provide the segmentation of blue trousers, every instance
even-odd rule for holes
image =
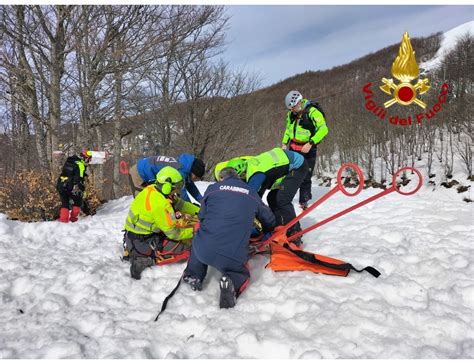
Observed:
[[[212,266],[223,274],[227,274],[233,283],[238,296],[243,291],[248,284],[250,275],[246,262],[239,262],[224,256],[216,252],[208,251],[202,251],[193,244],[191,250],[191,255],[184,273],[185,276],[192,276],[198,278],[203,282],[207,272],[208,266]]]

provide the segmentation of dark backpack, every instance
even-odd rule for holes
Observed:
[[[56,187],[59,192],[71,191],[73,187],[73,179],[75,172],[78,167],[76,161],[79,159],[75,156],[71,156],[67,158],[67,159],[63,167],[61,174],[58,179]]]

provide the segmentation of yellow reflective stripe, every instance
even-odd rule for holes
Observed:
[[[149,228],[151,231],[151,227],[153,226],[153,223],[151,223],[140,218],[139,215],[134,214],[130,209],[128,216],[129,220],[135,224],[140,224],[144,226]]]
[[[160,233],[161,231],[162,230],[158,228],[154,229],[151,228],[153,224],[151,224],[147,223],[146,228],[139,225],[143,223],[143,222],[139,220],[136,224],[133,223],[127,219],[125,223],[125,225],[132,229],[136,231],[143,232],[148,233],[146,234],[155,233]]]
[[[138,224],[140,224],[144,226],[149,228],[151,231],[151,229],[153,225],[154,224],[143,220],[139,218],[136,222]]]
[[[143,232],[147,234],[151,233],[151,231],[140,227],[133,224],[127,220],[126,219],[125,225],[132,230],[138,232]]]
[[[279,161],[278,157],[273,149],[268,152],[271,156],[274,162],[274,163],[278,163]]]
[[[164,231],[165,235],[169,238],[173,238],[175,239],[179,238],[179,229],[177,228],[173,228],[167,231]]]
[[[130,228],[132,226],[135,228],[139,227],[138,228],[142,231],[146,231],[147,233],[156,232],[161,232],[161,229],[158,228],[154,229],[151,227],[155,224],[144,220],[139,217],[140,216],[135,214],[130,209],[126,222]]]

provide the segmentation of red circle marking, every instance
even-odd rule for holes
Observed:
[[[119,163],[119,167],[120,173],[125,174],[129,174],[128,168],[127,164],[125,160],[121,160]]]
[[[403,195],[411,195],[416,193],[421,187],[423,182],[421,173],[416,169],[411,167],[405,167],[400,169],[393,175],[392,184],[392,185],[396,192]],[[416,173],[419,181],[417,186],[414,190],[409,192],[405,192],[401,191],[397,185],[396,180],[396,179],[404,170],[410,170]]]
[[[401,101],[405,102],[409,102],[413,99],[414,95],[414,94],[413,90],[410,87],[406,86],[402,86],[398,91],[398,97]]]
[[[337,175],[337,180],[340,191],[347,196],[351,196],[349,197],[355,196],[361,192],[363,188],[364,184],[364,179],[363,174],[361,170],[356,164],[351,163],[347,163],[340,167],[340,168]],[[344,187],[342,181],[342,175],[343,171],[348,168],[352,168],[358,175],[359,181],[359,185],[357,190],[353,193],[349,193]]]

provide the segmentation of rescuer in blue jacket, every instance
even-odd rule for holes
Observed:
[[[234,307],[236,299],[248,285],[250,274],[246,264],[249,257],[249,241],[253,226],[255,216],[261,223],[264,231],[271,231],[275,224],[275,218],[272,212],[262,201],[257,192],[251,189],[244,181],[240,180],[234,168],[224,168],[219,173],[220,182],[214,184],[208,187],[201,202],[201,208],[198,216],[200,220],[200,226],[193,239],[190,259],[183,275],[183,281],[191,285],[192,290],[200,290],[209,265],[217,269],[223,274],[220,280],[220,308],[226,308]]]
[[[190,201],[190,199],[187,192],[188,192],[193,196],[196,201],[200,202],[202,196],[194,182],[202,179],[205,173],[205,163],[191,154],[183,153],[177,158],[166,156],[156,156],[140,159],[136,164],[131,167],[129,172],[136,189],[139,190],[148,185],[155,183],[155,177],[160,170],[167,165],[177,169],[182,176],[185,183],[182,190],[180,192],[180,197],[186,201]]]

